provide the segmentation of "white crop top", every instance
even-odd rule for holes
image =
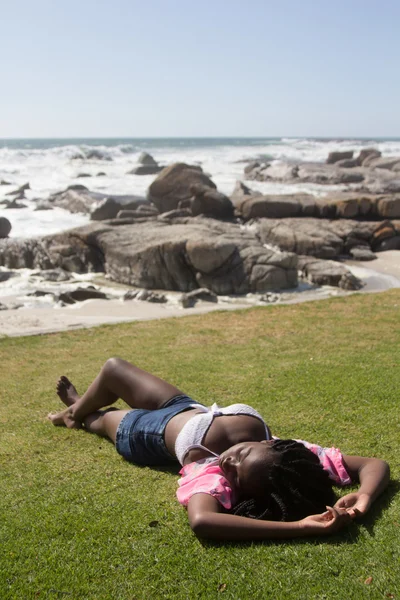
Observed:
[[[265,425],[266,439],[270,439],[270,434],[269,429],[260,414],[253,407],[243,404],[237,403],[221,409],[215,402],[210,408],[197,404],[190,405],[192,408],[199,409],[204,412],[195,415],[186,423],[176,438],[175,447],[175,451],[178,461],[182,466],[187,453],[191,450],[198,447],[204,448],[202,442],[214,419],[219,416],[228,415],[243,415],[255,417]]]

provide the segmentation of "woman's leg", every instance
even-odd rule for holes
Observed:
[[[68,408],[65,412],[64,423],[71,427],[79,426],[87,416],[113,403],[119,398],[123,399],[131,408],[142,408],[150,410],[155,410],[162,407],[171,397],[182,393],[178,388],[151,374],[119,358],[112,358],[106,361],[99,374],[82,397],[78,395],[75,388],[66,377],[60,379],[57,386],[57,393]]]
[[[82,424],[84,425],[85,429],[102,437],[108,437],[111,441],[115,443],[116,437],[116,432],[121,421],[126,414],[131,411],[127,410],[108,409],[103,411],[97,411],[86,416],[83,420]],[[68,407],[65,410],[58,413],[47,415],[54,425],[66,425],[70,427],[71,425],[68,419]]]

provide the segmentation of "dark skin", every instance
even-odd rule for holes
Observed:
[[[189,523],[198,537],[220,540],[256,540],[260,539],[323,535],[335,532],[356,518],[365,514],[375,499],[387,486],[389,479],[389,467],[383,460],[354,456],[345,456],[344,461],[352,480],[361,482],[359,490],[342,497],[334,507],[328,507],[326,512],[293,522],[279,522],[255,520],[221,512],[221,507],[216,499],[210,495],[202,493],[196,494],[190,499],[188,507]],[[120,397],[131,407],[158,410],[171,398],[182,393],[178,388],[118,358],[112,358],[105,363],[100,372],[83,396],[79,396],[73,384],[65,377],[61,377],[57,384],[57,394],[67,407],[59,413],[48,415],[54,425],[64,425],[70,428],[80,428],[83,424],[87,430],[115,441],[117,428],[128,410],[99,410],[111,405]],[[243,498],[258,492],[257,484],[260,479],[260,468],[265,469],[265,464],[271,451],[271,442],[265,440],[265,427],[259,419],[245,415],[224,415],[215,418],[206,434],[202,444],[220,456],[220,466],[239,496]],[[175,457],[175,440],[185,423],[200,411],[196,409],[190,409],[176,415],[167,424],[164,436],[167,449]],[[189,452],[185,459],[185,464],[210,456],[206,451],[196,449]]]

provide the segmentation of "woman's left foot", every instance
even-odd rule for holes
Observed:
[[[56,390],[57,394],[63,403],[67,406],[71,406],[80,398],[75,387],[66,376],[61,376],[57,383]]]

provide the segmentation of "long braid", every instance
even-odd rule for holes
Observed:
[[[269,463],[266,469],[265,484],[265,493],[260,497],[248,499],[236,505],[232,510],[233,514],[244,516],[256,519],[284,521],[298,520],[310,514],[323,512],[326,506],[332,503],[334,499],[331,480],[320,464],[318,457],[302,444],[293,440],[276,440],[271,447],[274,451],[272,465]]]

